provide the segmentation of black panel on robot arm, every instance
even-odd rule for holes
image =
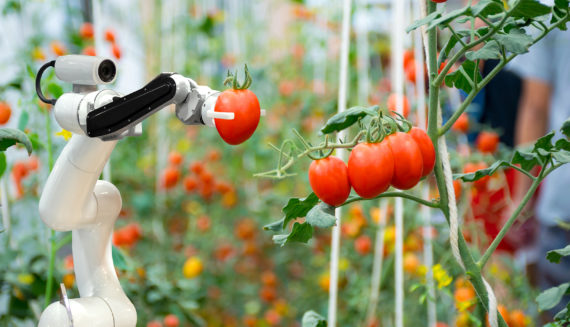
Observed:
[[[134,92],[123,97],[115,97],[112,102],[107,104],[88,113],[86,121],[87,133],[88,137],[96,137],[105,136],[135,125],[162,108],[167,103],[173,99],[176,93],[176,83],[171,77],[172,73],[161,73],[144,87]]]

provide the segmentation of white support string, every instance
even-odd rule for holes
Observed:
[[[331,259],[330,266],[330,279],[329,292],[328,315],[328,326],[332,327],[336,326],[338,289],[338,267],[340,244],[341,216],[341,208],[335,209],[336,225],[332,229]],[[338,100],[338,112],[346,111],[347,99],[348,60],[349,44],[349,40],[351,9],[351,0],[343,0],[342,14],[343,13],[340,56],[340,68]],[[337,154],[344,162],[346,155],[346,151],[338,148]],[[341,131],[338,136],[339,140],[345,141],[345,131]]]
[[[447,147],[444,136],[441,136],[438,140],[439,153],[442,163],[445,183],[448,190],[448,203],[450,223],[450,242],[452,253],[454,257],[461,267],[465,270],[465,266],[460,255],[459,244],[458,246],[459,232],[459,227],[457,207],[453,185],[452,174]],[[488,294],[488,320],[491,327],[498,327],[497,304],[496,298],[493,290],[487,281],[483,278],[482,278]],[[442,120],[441,113],[441,109],[438,109],[438,126],[440,126]]]
[[[393,26],[391,38],[391,57],[392,87],[393,91],[397,96],[396,107],[398,113],[403,114],[403,86],[404,82],[403,73],[404,32],[405,12],[405,1],[399,0],[392,0],[392,26]],[[396,232],[395,255],[395,327],[403,327],[404,287],[403,264],[403,214],[403,199],[398,196],[395,200],[395,224]]]

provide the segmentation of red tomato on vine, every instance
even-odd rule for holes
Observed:
[[[483,153],[493,153],[497,150],[499,142],[499,137],[497,133],[490,131],[483,131],[479,133],[479,134],[476,140],[477,149]]]
[[[313,161],[309,168],[309,179],[311,187],[316,196],[324,202],[332,206],[337,206],[345,202],[350,193],[351,187],[349,180],[347,168],[346,164],[340,159],[334,156],[330,156],[326,158]]]
[[[84,39],[92,39],[94,35],[94,29],[92,23],[88,22],[86,22],[81,25],[79,32],[80,37]]]
[[[91,46],[87,46],[82,50],[82,54],[90,56],[96,56],[96,52],[95,47]]]
[[[458,118],[452,126],[451,129],[455,131],[463,133],[467,133],[469,129],[469,118],[467,114],[463,112]]]
[[[423,164],[422,153],[418,145],[412,136],[409,133],[397,132],[396,133],[389,135],[386,139],[394,157],[394,174],[392,178],[391,185],[399,189],[406,190],[415,186],[421,178],[423,173]]]
[[[105,30],[104,35],[105,40],[111,43],[114,43],[116,39],[115,33],[113,29],[109,28]]]
[[[361,143],[354,147],[348,159],[348,174],[350,182],[356,193],[363,198],[371,198],[375,197],[388,189],[393,178],[394,166],[394,158],[386,140],[379,143]]]
[[[183,157],[180,153],[176,151],[173,151],[169,153],[168,160],[171,165],[176,166],[180,165],[183,161]]]
[[[165,189],[169,189],[175,186],[178,182],[180,178],[180,172],[177,168],[173,167],[168,167],[163,171],[162,180],[162,185]]]
[[[261,109],[256,95],[248,89],[252,81],[246,65],[245,70],[245,81],[242,86],[237,83],[237,76],[229,75],[225,82],[226,85],[232,83],[232,88],[222,92],[218,98],[214,110],[217,112],[230,112],[235,114],[234,120],[215,119],[215,124],[219,134],[225,142],[232,145],[236,145],[242,143],[251,137],[258,125],[260,118]]]
[[[164,326],[167,327],[178,327],[179,325],[179,319],[176,315],[172,314],[168,314],[164,319]]]
[[[363,235],[358,237],[355,241],[354,245],[356,252],[360,254],[361,255],[365,255],[371,252],[372,248],[372,241],[369,236],[365,235]]]
[[[422,155],[423,165],[423,170],[422,177],[427,176],[433,169],[435,165],[435,149],[432,142],[430,138],[425,131],[417,127],[413,127],[409,132],[419,147]]]
[[[6,102],[0,102],[0,125],[2,125],[6,124],[9,120],[11,116],[12,111],[10,105]]]

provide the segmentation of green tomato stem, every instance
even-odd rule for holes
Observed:
[[[440,208],[439,202],[434,202],[420,198],[408,193],[395,191],[390,192],[385,192],[373,198],[351,197],[346,202],[339,206],[340,207],[344,206],[351,203],[364,200],[368,200],[384,198],[391,197],[399,197],[411,200],[423,205],[433,208]]]
[[[447,196],[448,191],[444,179],[442,164],[438,149],[438,125],[437,121],[439,101],[439,87],[441,84],[441,80],[437,81],[437,29],[432,29],[428,31],[428,38],[427,45],[428,49],[429,85],[429,93],[428,134],[434,145],[436,152],[436,162],[434,171],[440,196],[440,203],[441,209],[449,223],[449,210]],[[460,254],[470,281],[474,288],[486,311],[488,311],[488,296],[479,267],[475,262],[470,252],[460,228],[458,235],[459,237],[458,243]],[[466,50],[463,47],[446,66],[439,77],[443,78],[451,66]],[[432,13],[436,10],[436,4],[429,0],[426,0],[426,6],[428,10],[428,15]],[[506,324],[499,314],[499,327],[507,327]],[[477,40],[483,42],[484,38]]]

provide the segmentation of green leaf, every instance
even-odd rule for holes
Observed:
[[[538,153],[540,154],[538,150],[540,149],[545,150],[549,152],[554,146],[552,143],[552,140],[554,136],[554,131],[551,132],[538,139],[535,143],[533,148],[533,152]]]
[[[554,6],[552,9],[552,13],[551,24],[555,24],[561,21],[565,16],[567,11],[568,11],[569,1],[567,0],[555,0],[554,2]],[[570,18],[566,17],[564,22],[560,23],[558,26],[559,29],[564,31],[568,29],[566,26],[569,19]]]
[[[325,203],[321,202],[309,211],[306,216],[306,222],[313,226],[324,228],[333,227],[336,223],[335,208]]]
[[[483,47],[476,51],[468,51],[466,54],[466,59],[474,61],[478,59],[482,60],[493,59],[497,59],[501,57],[501,50],[499,44],[493,40],[486,42]]]
[[[552,153],[553,158],[557,161],[557,162],[565,164],[566,163],[570,163],[570,151],[562,150]]]
[[[564,248],[554,250],[547,252],[546,258],[551,262],[555,263],[559,263],[562,257],[569,256],[570,256],[570,245],[569,245]]]
[[[459,38],[452,34],[450,38],[448,40],[446,44],[443,48],[444,54],[445,52],[446,57],[449,56],[449,55],[451,51],[459,41]],[[465,37],[469,35],[470,35],[470,31],[466,30],[460,30],[455,33],[460,37]]]
[[[124,255],[116,246],[112,245],[112,257],[114,266],[118,269],[123,270],[131,270],[130,266],[128,265]]]
[[[448,73],[445,78],[445,84],[449,87],[455,87],[469,93],[471,92],[472,88],[469,81],[466,78],[458,69],[452,73]],[[475,76],[477,83],[481,81],[482,79],[479,69],[475,63],[475,62],[469,60],[465,60],[461,66],[467,74],[469,76]]]
[[[314,311],[311,310],[304,313],[302,320],[302,327],[326,327],[327,323],[325,318]]]
[[[474,16],[479,16],[486,17],[490,15],[493,15],[501,13],[504,11],[504,7],[502,1],[498,0],[482,0],[472,6],[471,11]]]
[[[521,29],[514,28],[510,30],[508,34],[500,33],[493,36],[493,38],[502,45],[504,46],[506,51],[517,54],[527,53],[530,46],[531,46],[533,41],[532,37],[528,35]]]
[[[554,146],[556,150],[563,150],[570,151],[570,142],[567,140],[562,138],[557,140]]]
[[[568,290],[570,283],[565,283],[555,287],[553,287],[544,291],[537,296],[536,300],[540,311],[543,311],[551,309],[557,305]]]
[[[7,166],[6,157],[5,153],[4,152],[0,152],[0,177],[2,177],[5,172]]]
[[[26,148],[29,154],[31,154],[33,148],[31,143],[29,139],[25,133],[19,130],[10,128],[0,128],[0,151],[4,151],[11,146],[17,143],[23,144]]]
[[[513,164],[517,164],[521,165],[521,168],[526,171],[529,171],[534,167],[540,164],[539,158],[537,154],[530,152],[518,150],[515,152],[511,161]]]
[[[561,132],[568,138],[570,138],[570,118],[563,123],[563,124],[561,128]]]
[[[286,218],[283,218],[279,220],[263,226],[264,231],[265,230],[269,230],[274,232],[278,232],[283,230],[283,223],[285,219]]]
[[[322,127],[320,132],[323,134],[327,134],[343,130],[349,127],[355,123],[360,119],[368,115],[375,116],[377,113],[378,105],[366,108],[361,106],[353,107],[342,112],[338,113],[329,119],[326,124]]]
[[[39,149],[45,148],[45,144],[44,143],[40,141],[39,136],[37,133],[29,133],[27,135],[32,145],[33,150],[36,151],[41,150]]]
[[[563,309],[554,316],[554,320],[557,321],[564,319],[569,319],[570,317],[568,314],[569,310],[570,302],[569,302],[566,308]],[[557,325],[553,325],[556,327],[560,326],[560,324],[555,324]],[[567,320],[566,322],[568,322]]]
[[[484,169],[478,170],[472,173],[453,174],[453,179],[460,179],[465,182],[472,182],[480,179],[486,176],[493,175],[500,167],[509,166],[511,165],[503,159],[494,163],[489,167]]]
[[[273,235],[273,241],[277,244],[283,246],[288,243],[293,242],[297,242],[306,243],[312,238],[313,232],[313,228],[310,224],[306,223],[302,223],[295,222],[292,229],[291,233],[289,234]]]
[[[441,16],[442,12],[443,12],[442,9],[439,9],[434,12],[426,16],[421,19],[414,21],[408,28],[407,26],[406,32],[408,33],[418,28],[431,22],[435,19]]]
[[[551,13],[551,8],[541,3],[537,0],[515,0],[509,2],[509,6],[511,9],[511,16],[517,18],[533,18],[545,15]]]
[[[48,92],[49,92],[53,97],[58,98],[63,94],[63,90],[61,86],[55,83],[49,83],[47,87]]]
[[[450,12],[436,19],[431,20],[431,21],[428,25],[427,30],[430,30],[434,28],[439,25],[444,25],[449,23],[454,20],[454,19],[463,15],[469,12],[469,7],[465,7]]]
[[[297,218],[301,217],[305,217],[308,213],[319,201],[318,197],[313,193],[305,198],[301,199],[297,198],[293,198],[289,199],[288,203],[283,207],[282,211],[285,215],[283,220],[282,229],[285,229],[290,221]]]

